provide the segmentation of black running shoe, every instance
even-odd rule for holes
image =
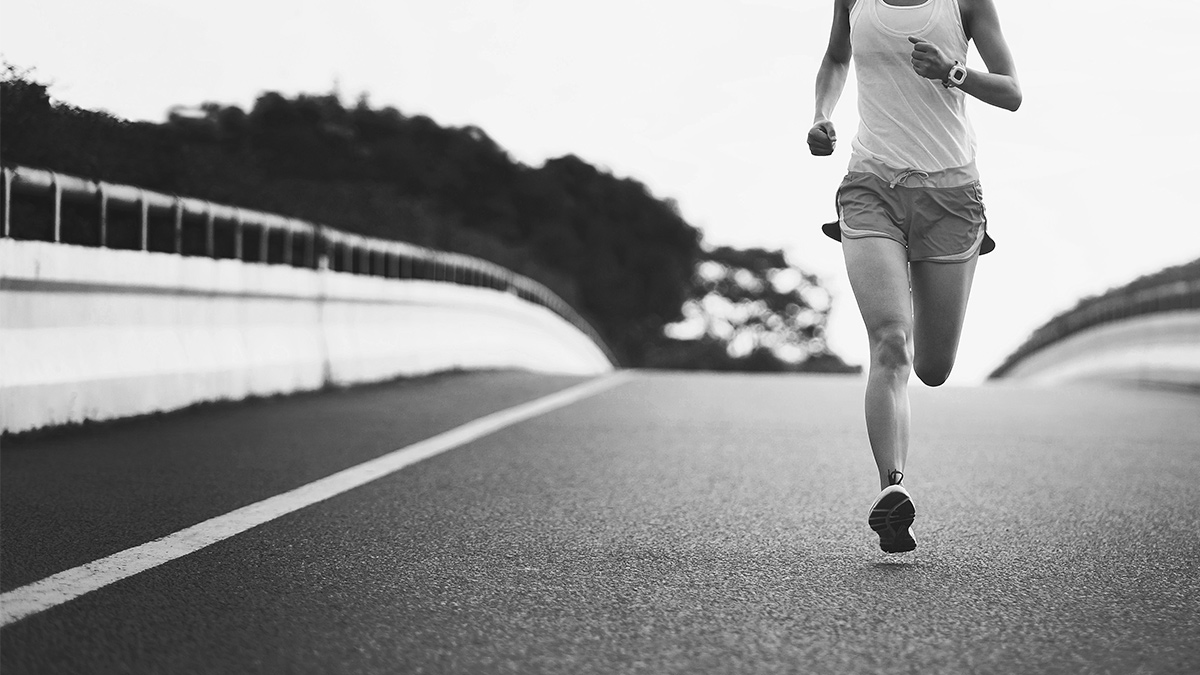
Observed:
[[[902,474],[899,479],[893,477],[894,483],[883,490],[872,505],[868,519],[868,525],[880,536],[880,548],[886,553],[895,553],[911,551],[917,547],[910,528],[915,518],[915,508],[907,490],[899,484]]]

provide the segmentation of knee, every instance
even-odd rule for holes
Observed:
[[[905,375],[911,370],[911,327],[902,323],[891,323],[879,327],[871,331],[870,336],[872,359],[872,365],[888,371],[892,371]]]
[[[942,385],[948,378],[953,366],[953,362],[943,359],[926,359],[918,358],[915,363],[914,370],[920,380],[926,385],[932,387],[936,387]]]

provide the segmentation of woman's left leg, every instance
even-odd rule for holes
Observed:
[[[914,353],[913,368],[918,377],[928,386],[939,386],[947,379],[954,365],[978,257],[978,253],[962,263],[910,262],[910,275],[913,309]]]

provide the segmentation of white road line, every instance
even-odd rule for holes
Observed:
[[[472,421],[456,428],[284,493],[241,508],[155,540],[51,576],[0,595],[0,626],[5,626],[103,587],[196,551],[272,520],[353,489],[423,460],[510,426],[592,396],[628,380],[628,372],[619,372]]]

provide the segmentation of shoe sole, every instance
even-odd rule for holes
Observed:
[[[900,490],[888,491],[877,500],[869,515],[868,524],[880,537],[880,549],[887,553],[895,553],[911,551],[917,547],[910,530],[915,518],[915,508],[907,491]]]

